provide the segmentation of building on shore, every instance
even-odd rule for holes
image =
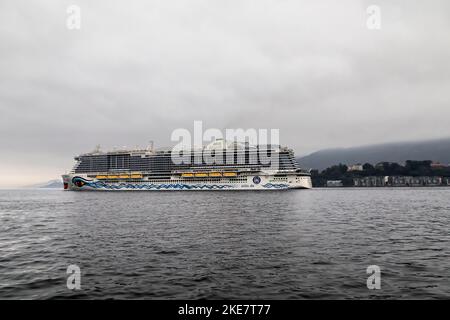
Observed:
[[[442,185],[443,180],[442,177],[423,177],[424,179],[425,186],[438,186]]]
[[[436,169],[443,169],[448,168],[448,165],[447,164],[443,164],[439,162],[432,162],[430,165],[431,168]]]
[[[384,169],[396,163],[392,162],[388,162],[384,161],[386,162],[380,162],[376,164],[375,163],[375,168],[381,170],[386,170]]]
[[[411,176],[405,177],[400,176],[396,177],[390,177],[390,185],[395,187],[396,186],[409,186],[413,187],[428,186],[438,186],[442,185],[442,181],[443,181],[442,177],[437,177],[433,176],[433,177],[426,176],[410,177]]]
[[[328,187],[343,187],[343,184],[342,180],[327,180],[326,185]]]
[[[382,187],[386,186],[388,181],[388,177],[386,176],[366,176],[368,177],[353,178],[353,183],[355,187]]]
[[[411,180],[411,186],[438,186],[442,184],[442,178],[440,177],[427,177],[423,176],[425,177],[413,177]]]
[[[416,177],[408,176],[369,176],[367,177],[353,178],[353,185],[356,187],[383,187],[387,186],[396,187],[417,187],[426,186],[428,187],[446,185],[450,185],[450,178],[446,178],[431,176],[420,176]]]
[[[348,170],[349,172],[356,171],[360,171],[360,172],[364,170],[363,167],[363,165],[359,163],[355,164],[353,164],[348,166]]]
[[[409,176],[390,176],[388,179],[388,184],[389,186],[398,187],[407,187],[411,185],[411,181],[413,177]]]

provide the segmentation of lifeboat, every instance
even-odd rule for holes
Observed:
[[[195,173],[195,177],[208,177],[208,174],[207,173],[199,172],[200,173]]]
[[[209,175],[211,177],[220,177],[223,175],[219,172],[210,172]]]
[[[237,175],[237,173],[235,172],[224,172],[223,175],[225,177],[236,177]]]
[[[180,176],[185,177],[192,177],[195,175],[192,173],[184,173]]]
[[[133,179],[138,179],[143,178],[143,175],[141,174],[131,174],[130,178],[131,177]]]
[[[97,174],[96,179],[106,179],[109,177],[106,175],[98,175]]]

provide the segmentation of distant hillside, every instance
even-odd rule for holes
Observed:
[[[345,148],[320,150],[304,157],[297,158],[297,160],[303,168],[312,168],[322,170],[333,165],[341,163],[345,164],[366,163],[366,162],[374,164],[384,161],[402,163],[407,160],[432,160],[446,164],[450,164],[450,137],[445,139],[411,142],[404,142]]]
[[[63,183],[61,179],[54,179],[56,180],[51,180],[47,182],[37,184],[29,186],[26,186],[26,188],[63,188]]]

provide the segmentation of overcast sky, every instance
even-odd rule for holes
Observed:
[[[175,128],[192,128],[194,120],[203,120],[206,128],[280,128],[281,144],[290,146],[300,155],[326,148],[450,136],[450,1],[365,1],[235,0],[87,1],[1,0],[0,8],[0,187],[17,186],[55,178],[72,167],[74,154],[92,150],[97,143],[105,147],[144,145],[152,139],[157,147],[171,146],[170,135]],[[67,7],[73,4],[81,7],[81,30],[67,29]],[[367,6],[377,4],[381,10],[381,30],[372,30],[367,27]]]

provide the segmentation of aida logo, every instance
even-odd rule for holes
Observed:
[[[254,178],[253,176],[253,183],[255,184],[259,184],[261,182],[261,178],[259,176],[255,176]]]

